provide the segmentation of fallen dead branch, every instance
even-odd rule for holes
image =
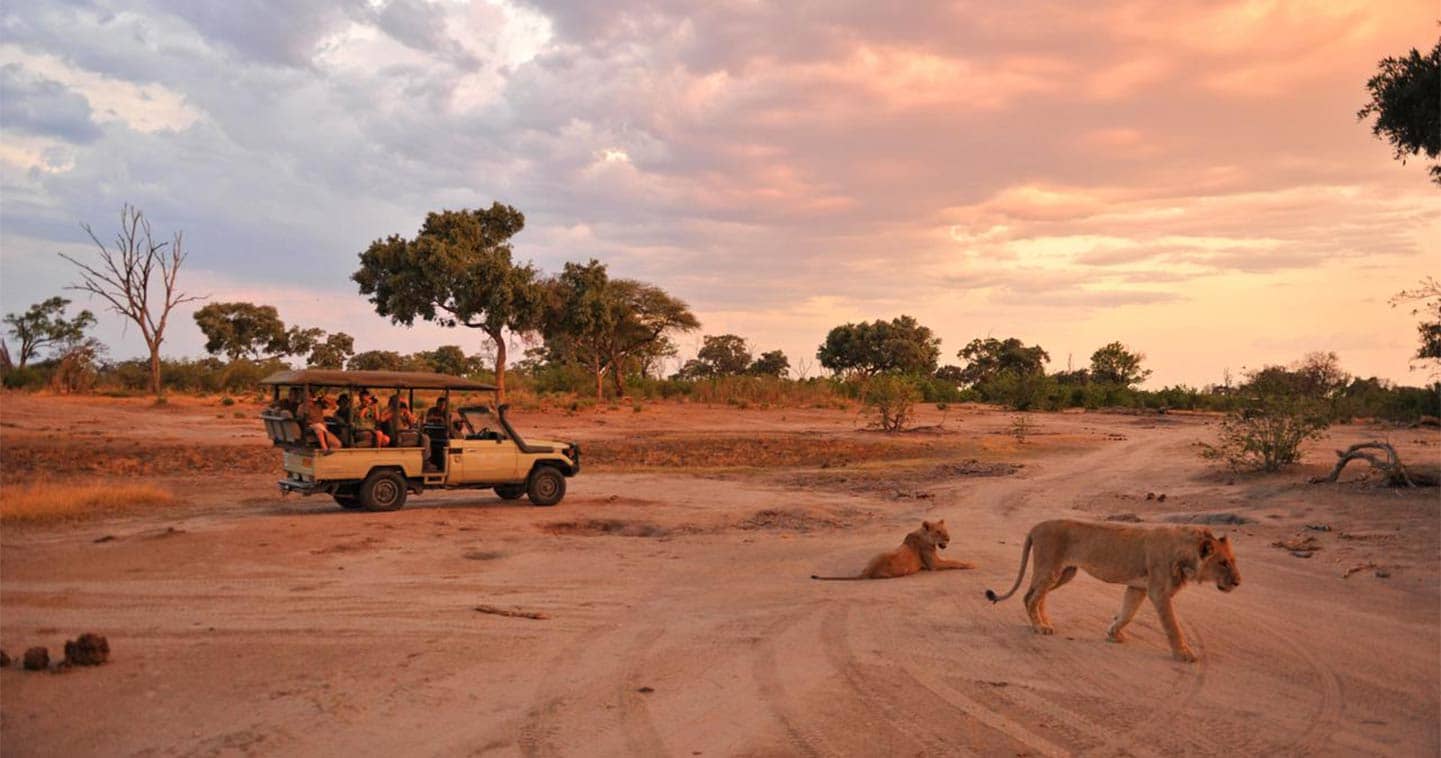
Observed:
[[[474,608],[476,611],[487,614],[509,617],[524,618],[540,620],[544,620],[549,618],[548,614],[541,612],[525,611],[517,609],[506,609],[490,605],[479,605]]]
[[[1343,451],[1337,450],[1338,461],[1330,473],[1324,477],[1312,477],[1310,483],[1335,482],[1346,465],[1355,460],[1365,460],[1375,469],[1382,471],[1386,476],[1385,483],[1389,486],[1419,487],[1423,486],[1434,487],[1441,483],[1436,476],[1409,471],[1392,445],[1382,441],[1370,441],[1355,444]],[[1384,452],[1386,456],[1384,460],[1377,455],[1367,451],[1372,450]]]

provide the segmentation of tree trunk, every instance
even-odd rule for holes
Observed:
[[[625,395],[624,381],[624,375],[621,369],[623,363],[620,361],[613,360],[612,364],[615,368],[612,374],[613,382],[616,391],[617,401]]]
[[[163,387],[161,377],[161,372],[159,348],[159,343],[150,346],[150,358],[151,390],[157,399],[164,398]]]
[[[596,399],[598,404],[604,402],[604,387],[603,382],[604,368],[598,358],[593,363],[593,367],[595,375],[597,394]]]
[[[497,403],[504,403],[506,399],[505,377],[507,354],[503,332],[499,331],[488,333],[496,346],[495,372],[497,392]]]

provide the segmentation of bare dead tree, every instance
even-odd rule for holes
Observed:
[[[1390,486],[1416,487],[1421,486],[1438,486],[1438,477],[1409,470],[1402,462],[1399,455],[1391,444],[1379,441],[1369,441],[1352,445],[1345,450],[1337,450],[1338,461],[1330,473],[1326,476],[1313,477],[1310,483],[1335,482],[1346,465],[1354,460],[1365,460],[1374,468],[1383,472],[1386,476],[1385,483]],[[1385,459],[1366,451],[1375,450],[1385,453]]]
[[[169,316],[175,306],[188,302],[203,300],[205,296],[190,296],[176,289],[177,274],[186,257],[181,232],[176,232],[171,242],[155,242],[150,225],[138,208],[124,204],[121,213],[121,227],[111,247],[102,242],[87,223],[80,225],[99,248],[100,263],[93,267],[61,252],[60,256],[80,269],[80,282],[67,288],[86,292],[103,298],[112,310],[137,325],[150,353],[151,391],[159,398],[163,396],[160,369],[160,350]]]

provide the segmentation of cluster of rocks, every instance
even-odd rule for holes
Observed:
[[[67,641],[64,646],[65,657],[54,666],[55,670],[67,670],[75,666],[95,666],[103,664],[108,661],[110,651],[108,641],[103,635],[92,633],[84,633],[74,640]],[[48,649],[42,645],[27,649],[20,661],[21,665],[25,670],[36,671],[51,669],[51,661]],[[9,667],[12,663],[10,656],[0,649],[0,668]]]

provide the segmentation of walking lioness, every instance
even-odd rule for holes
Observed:
[[[985,596],[994,603],[1009,598],[1019,587],[1025,574],[1028,557],[1034,555],[1034,575],[1024,601],[1034,631],[1039,634],[1055,633],[1044,607],[1046,594],[1071,580],[1079,567],[1102,581],[1127,585],[1122,607],[1108,631],[1108,641],[1123,642],[1123,629],[1131,621],[1144,597],[1149,597],[1156,608],[1176,659],[1192,663],[1196,658],[1181,632],[1173,607],[1173,597],[1187,581],[1201,582],[1214,581],[1218,589],[1227,593],[1242,583],[1228,537],[1217,538],[1209,529],[1196,526],[1171,526],[1149,527],[1064,520],[1041,521],[1031,529],[1024,544],[1020,572],[1011,590],[1000,596],[988,589]]]
[[[865,569],[858,576],[828,577],[812,575],[811,579],[824,580],[850,580],[891,578],[909,575],[924,570],[970,569],[975,568],[974,564],[948,560],[939,556],[937,550],[947,548],[950,538],[943,519],[935,522],[923,521],[920,528],[906,535],[901,546],[892,551],[878,555],[870,561]]]

